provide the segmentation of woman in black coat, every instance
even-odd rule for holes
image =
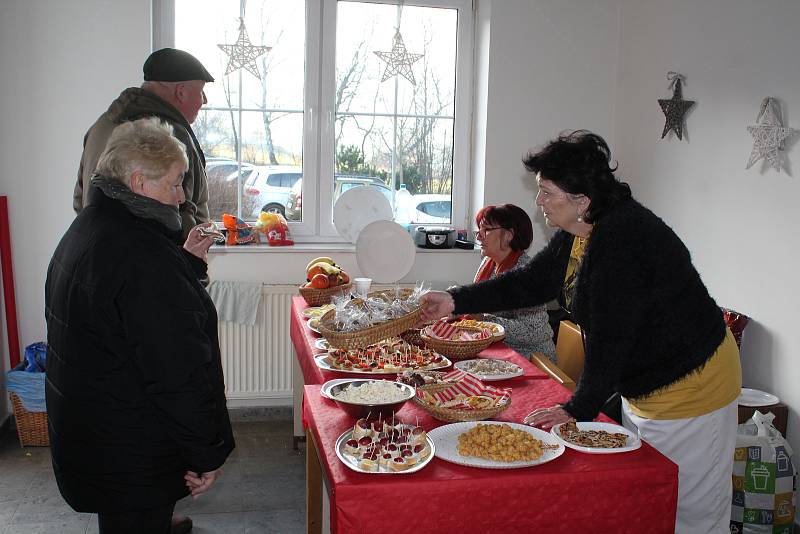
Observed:
[[[526,168],[535,173],[539,189],[536,199],[548,225],[559,229],[547,245],[526,266],[482,283],[454,288],[446,292],[432,292],[422,297],[425,319],[530,306],[558,298],[569,303],[573,318],[581,327],[584,336],[585,368],[572,398],[562,405],[534,410],[525,422],[546,428],[573,418],[582,421],[593,420],[611,394],[618,391],[623,397],[623,423],[680,466],[676,531],[683,533],[727,532],[730,515],[732,462],[736,436],[736,400],[741,388],[741,372],[736,344],[726,327],[721,313],[692,264],[688,250],[669,226],[632,198],[628,185],[617,180],[610,164],[610,150],[603,139],[584,130],[561,136],[525,160]],[[574,240],[583,240],[584,253],[572,276],[565,276]]]
[[[88,206],[78,215],[58,245],[48,268],[45,294],[48,335],[48,361],[46,395],[54,472],[62,495],[76,511],[98,513],[101,533],[138,532],[168,533],[175,502],[190,493],[197,495],[210,489],[234,444],[226,403],[214,305],[198,279],[206,275],[206,253],[213,239],[192,231],[181,249],[173,240],[182,233],[178,206],[184,201],[182,177],[187,165],[184,145],[173,136],[171,127],[154,117],[121,124],[114,131],[99,162]]]

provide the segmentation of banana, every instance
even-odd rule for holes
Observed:
[[[316,274],[323,273],[329,276],[338,276],[341,271],[341,269],[337,266],[332,265],[328,263],[321,262],[317,262],[310,266],[307,272],[307,279],[311,279]]]
[[[312,266],[316,263],[320,263],[320,262],[328,264],[335,266],[336,265],[334,261],[329,257],[319,257],[310,261],[307,265],[306,271],[308,272]]]

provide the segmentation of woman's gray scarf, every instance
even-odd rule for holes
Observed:
[[[107,196],[119,201],[135,216],[154,220],[166,226],[168,230],[173,232],[181,230],[182,223],[179,211],[176,207],[164,204],[154,199],[132,192],[130,188],[118,181],[96,173],[91,180],[91,185],[99,188]]]

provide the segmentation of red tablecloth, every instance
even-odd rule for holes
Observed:
[[[308,307],[304,299],[300,296],[294,296],[292,304],[292,314],[290,324],[290,333],[304,379],[304,384],[322,384],[329,380],[345,376],[364,377],[364,375],[353,374],[349,375],[339,372],[323,371],[314,363],[314,355],[323,352],[313,346],[315,341],[320,336],[310,329],[303,315],[302,311]],[[488,357],[506,360],[515,363],[524,369],[524,376],[507,381],[498,382],[494,384],[505,387],[529,379],[547,379],[548,375],[525,358],[503,343],[494,343],[480,353],[480,357]]]
[[[457,465],[435,458],[421,471],[409,474],[365,474],[352,471],[339,460],[334,450],[336,439],[355,422],[330,400],[320,397],[320,385],[306,385],[304,414],[317,445],[322,465],[330,485],[331,532],[345,533],[368,532],[436,532],[441,533],[538,532],[673,533],[677,498],[678,470],[676,465],[645,443],[638,450],[626,453],[601,455],[585,454],[568,449],[562,456],[548,463],[533,467],[503,470],[482,469]],[[513,389],[511,407],[495,419],[518,422],[534,408],[562,402],[570,396],[569,390],[552,380],[526,380]],[[416,422],[428,430],[443,425],[409,401],[397,414],[403,421]]]

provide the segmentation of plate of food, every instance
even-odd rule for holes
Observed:
[[[435,445],[422,427],[400,423],[392,420],[373,420],[359,419],[353,427],[345,431],[337,440],[335,449],[338,457],[346,466],[357,472],[373,474],[408,474],[421,470],[430,462],[435,453]]]
[[[454,367],[461,370],[469,373],[484,381],[492,381],[505,380],[523,375],[524,371],[521,367],[513,363],[498,359],[486,358],[477,358],[479,359],[464,360],[454,363]]]
[[[318,367],[324,370],[361,374],[395,374],[410,370],[434,370],[448,367],[452,364],[449,359],[429,349],[423,349],[414,345],[410,345],[400,340],[389,340],[360,349],[347,350],[343,349],[332,349],[327,353],[316,356],[315,361]]]
[[[563,444],[552,435],[542,430],[521,424],[493,421],[473,422],[475,421],[454,423],[442,426],[428,432],[428,436],[435,445],[435,455],[441,459],[461,465],[494,469],[509,469],[533,466],[549,462],[562,455],[565,449]]]
[[[318,318],[311,318],[307,323],[309,329],[318,334],[320,334],[321,333],[319,329],[319,323],[320,319]]]
[[[334,307],[333,304],[327,304],[320,306],[310,307],[303,310],[302,313],[306,319],[318,318],[322,317],[325,313]]]
[[[554,425],[551,430],[552,435],[567,447],[583,453],[598,454],[607,454],[633,451],[641,447],[641,440],[639,435],[622,426],[613,423],[601,422],[576,422],[572,420],[565,423]]]
[[[505,330],[503,326],[494,322],[474,320],[475,319],[463,319],[451,323],[457,326],[464,326],[487,329],[492,333],[493,338],[501,339],[505,338]]]
[[[332,348],[326,338],[322,337],[324,338],[317,338],[314,343],[314,347],[321,350],[328,351],[332,349]]]

